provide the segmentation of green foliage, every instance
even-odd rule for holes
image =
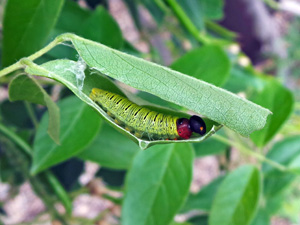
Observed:
[[[120,133],[115,129],[107,124],[108,123],[103,123],[100,131],[97,135],[93,143],[77,156],[82,159],[92,161],[98,163],[103,166],[108,168],[117,169],[126,169],[130,168],[133,159],[135,155],[139,150],[139,147],[133,142],[128,140],[125,136]]]
[[[182,73],[184,73],[217,86],[221,86],[227,79],[229,75],[230,67],[230,62],[226,54],[223,49],[218,46],[208,45],[191,51],[187,53],[187,54],[180,58],[170,66],[173,69]]]
[[[1,91],[8,87],[9,100],[0,101],[0,172],[1,182],[7,182],[16,188],[24,182],[29,181],[35,192],[43,201],[53,221],[57,220],[64,224],[71,224],[74,220],[72,213],[72,198],[88,189],[78,184],[71,196],[49,170],[53,166],[75,157],[81,160],[94,162],[102,166],[99,174],[107,184],[103,197],[122,207],[122,216],[114,216],[120,224],[139,225],[268,225],[273,215],[279,215],[289,199],[299,200],[295,183],[300,177],[300,160],[299,111],[294,112],[295,100],[292,93],[275,77],[257,72],[251,63],[245,67],[238,61],[245,56],[242,52],[234,53],[229,49],[235,44],[233,39],[236,35],[214,22],[223,18],[224,0],[146,0],[124,1],[128,7],[142,40],[149,46],[150,54],[140,52],[124,38],[119,26],[105,6],[98,5],[95,9],[84,8],[75,1],[67,0],[29,0],[23,1],[7,0],[3,25],[3,37],[0,54],[3,68],[0,72]],[[196,136],[187,140],[163,140],[151,141],[138,138],[119,125],[103,110],[88,97],[94,87],[110,91],[128,98],[134,102],[160,112],[187,118],[191,114],[203,115],[208,132],[202,137]],[[214,156],[219,160],[220,176],[203,187],[196,193],[189,193],[193,173],[204,173],[193,169],[194,157]],[[288,39],[294,47],[288,51],[288,61],[279,64],[293,63],[291,73],[295,74],[299,54],[297,32],[289,31]],[[242,165],[231,157],[232,149],[256,158],[255,165]],[[154,54],[165,55],[158,46],[164,44],[173,61],[168,68],[149,61],[163,62]],[[145,14],[140,12],[141,8],[149,12],[156,24],[150,28],[143,20]],[[182,223],[174,220],[177,213],[187,213],[192,216]],[[81,224],[102,223],[105,216],[99,215],[95,221],[85,221]],[[59,202],[64,206],[66,213],[60,214],[54,206]],[[109,195],[110,189],[118,190],[123,197],[119,198]],[[297,212],[298,208],[290,203],[290,212]],[[162,31],[172,36],[166,41],[166,35],[161,39]],[[293,124],[295,135],[291,136],[290,128]],[[292,27],[297,27],[300,21],[296,20]],[[295,220],[295,215],[285,213],[291,218]],[[71,170],[61,171],[67,176]],[[241,161],[250,161],[246,156]],[[232,93],[242,93],[243,97]],[[240,138],[241,134],[250,138]]]
[[[259,146],[263,146],[270,141],[275,134],[288,118],[293,110],[293,106],[294,102],[293,97],[290,91],[277,82],[269,82],[264,88],[262,92],[258,94],[254,97],[253,102],[258,104],[269,109],[273,112],[273,116],[269,120],[266,125],[262,130],[254,132],[251,136],[251,138],[255,144]]]
[[[60,130],[61,137],[60,140],[60,145],[56,144],[48,135],[45,135],[49,118],[48,114],[45,114],[42,119],[36,134],[33,146],[33,164],[30,173],[35,174],[75,155],[84,149],[95,137],[99,129],[100,123],[100,119],[95,111],[94,111],[86,104],[74,97],[63,99],[59,104],[61,117]]]
[[[257,207],[259,201],[261,188],[261,178],[258,169],[252,166],[245,166],[236,170],[228,175],[222,183],[219,188],[214,200],[212,207],[210,216],[209,225],[216,225],[220,224],[227,225],[238,225],[242,224],[246,225],[250,223],[253,217]]]
[[[21,58],[29,55],[40,49],[45,43],[50,33],[56,22],[64,2],[64,0],[55,0],[51,1],[45,0],[30,0],[26,1],[8,0],[6,6],[3,27],[3,41],[2,62],[2,66],[5,67],[15,62]]]
[[[266,118],[271,112],[221,89],[185,75],[157,65],[108,48],[102,45],[71,35],[69,35],[70,39],[80,55],[89,66],[109,76],[135,88],[155,95],[159,97],[187,108],[205,116],[212,120],[224,125],[243,135],[248,135],[255,130],[260,129],[264,126]],[[198,102],[189,101],[189,99],[198,99]],[[161,84],[165,86],[165,90],[160,88]],[[201,93],[196,91],[201,89]]]
[[[48,133],[53,140],[59,145],[59,139],[60,129],[59,131],[60,120],[59,109],[48,94],[44,90],[38,83],[37,81],[33,79],[26,75],[21,75],[16,77],[10,82],[9,91],[9,97],[10,101],[25,100],[30,102],[47,106],[49,113],[49,118]]]
[[[155,224],[160,225],[169,224],[187,196],[192,177],[192,164],[194,156],[193,150],[189,144],[173,144],[171,145],[157,145],[146,151],[139,152],[135,158],[126,180],[126,189],[122,214],[122,224],[138,224],[142,225],[151,224]]]
[[[183,211],[185,212],[191,210],[198,210],[205,211],[209,212],[211,209],[213,201],[217,191],[218,190],[220,185],[223,181],[224,177],[221,176],[202,188],[198,193],[194,194],[190,194],[182,210]]]

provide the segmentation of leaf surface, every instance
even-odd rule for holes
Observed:
[[[106,75],[118,80],[135,88],[155,95],[163,99],[174,103],[196,112],[207,117],[212,120],[224,125],[241,134],[247,136],[255,130],[260,129],[265,125],[266,119],[270,111],[224,90],[194,78],[161,66],[109,48],[100,44],[69,34],[69,37],[80,55],[88,65]]]
[[[92,161],[98,163],[102,166],[109,168],[116,169],[127,169],[130,167],[134,157],[136,153],[140,150],[138,146],[133,142],[120,133],[115,129],[104,122],[99,133],[91,145],[89,146],[82,152],[76,156],[82,159]]]
[[[26,75],[21,75],[14,78],[11,82],[9,86],[9,99],[12,101],[23,100],[38,104],[47,106],[49,113],[49,118],[48,133],[53,140],[59,145],[59,136],[60,130],[59,128],[60,124],[60,120],[59,109],[55,103],[42,87],[38,83],[37,81],[33,79]]]
[[[175,70],[188,75],[192,76],[196,78],[215,85],[220,87],[228,78],[231,65],[228,57],[221,47],[212,45],[208,45],[191,51],[174,62],[170,67]]]
[[[253,100],[255,103],[267,108],[273,112],[272,118],[271,116],[262,130],[254,132],[251,136],[252,141],[258,146],[263,146],[271,140],[291,114],[293,108],[294,102],[293,98],[292,93],[281,84],[275,80],[269,82],[265,87],[262,92],[255,96]]]
[[[61,122],[60,124],[61,144],[57,145],[46,133],[47,126],[49,117],[47,113],[43,116],[35,137],[33,147],[33,164],[30,173],[35,174],[69,158],[77,154],[81,151],[91,142],[98,132],[100,125],[100,119],[96,112],[86,104],[75,97],[70,97],[59,102],[59,106],[61,111]]]
[[[259,199],[261,190],[260,174],[257,168],[249,165],[250,166],[243,166],[232,172],[227,176],[220,186],[214,200],[211,211],[209,221],[209,225],[242,225],[240,224],[246,225],[250,223],[258,206]]]
[[[187,196],[192,177],[193,160],[194,156],[193,149],[187,142],[183,144],[157,145],[146,151],[140,151],[135,158],[132,166],[126,179],[126,192],[123,204],[122,213],[122,225],[129,225],[136,224],[143,225],[153,224],[158,225],[165,225],[170,223],[178,210]]]
[[[3,46],[2,65],[5,67],[15,62],[21,58],[29,55],[39,50],[46,42],[49,35],[57,20],[64,2],[64,0],[28,0],[24,1],[16,0],[8,0],[6,6],[3,27]]]

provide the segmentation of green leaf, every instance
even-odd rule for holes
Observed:
[[[78,157],[85,160],[89,160],[98,163],[102,166],[109,168],[116,169],[127,169],[130,167],[134,157],[137,152],[138,152],[139,148],[136,144],[117,131],[117,130],[110,126],[106,123],[103,123],[102,127],[99,133],[92,144],[86,149],[77,156]]]
[[[299,135],[295,136],[289,137],[281,141],[276,143],[268,153],[266,156],[269,159],[276,162],[288,167],[290,165],[300,156],[300,136]],[[262,170],[265,175],[264,180],[264,192],[267,197],[272,197],[280,193],[291,184],[291,183],[296,177],[296,175],[289,173],[281,172],[272,167],[264,162]]]
[[[59,109],[55,103],[42,87],[38,83],[35,79],[33,79],[26,75],[21,75],[16,77],[10,82],[9,89],[9,97],[10,101],[25,100],[30,102],[47,106],[49,112],[49,116],[48,133],[51,138],[59,145],[59,132],[60,132],[59,128],[60,120]]]
[[[252,141],[258,146],[262,147],[270,141],[279,130],[284,123],[289,117],[292,111],[294,103],[292,93],[278,82],[274,80],[268,83],[265,87],[261,93],[254,97],[253,102],[269,109],[273,112],[273,116],[268,120],[266,126],[262,130],[254,132],[251,136]]]
[[[112,85],[112,82],[107,78],[105,78],[94,70],[89,73],[86,72],[85,77],[84,74],[85,67],[81,58],[78,62],[67,60],[57,60],[46,63],[41,66],[37,66],[36,64],[31,64],[31,66],[27,67],[25,71],[30,74],[42,76],[57,80],[62,83],[66,86],[83,101],[95,108],[103,117],[107,121],[121,132],[139,144],[140,148],[145,149],[150,146],[156,144],[164,143],[181,142],[198,142],[203,140],[207,138],[211,135],[221,127],[214,122],[207,119],[205,119],[206,126],[208,131],[205,136],[200,137],[192,138],[188,140],[162,140],[150,141],[138,138],[126,130],[115,123],[113,119],[106,114],[100,107],[89,98],[89,95],[93,87],[101,88],[125,96],[115,85]],[[175,112],[177,116],[182,115],[182,113]]]
[[[10,125],[16,126],[22,129],[22,128],[29,129],[33,127],[33,124],[27,113],[23,113],[26,112],[26,108],[24,102],[16,101],[18,102],[11,102],[8,100],[4,100],[0,105],[0,113],[1,118],[0,122],[3,123]]]
[[[208,225],[208,216],[206,215],[200,215],[196,216],[192,218],[191,218],[187,221],[194,225]]]
[[[293,158],[292,162],[288,165],[289,170],[299,174],[300,176],[300,154],[298,155],[297,156],[294,160]]]
[[[231,65],[229,60],[226,54],[221,47],[212,45],[207,45],[200,48],[192,50],[185,55],[174,62],[170,67],[175,70],[189,75],[217,86],[221,86],[228,78]]]
[[[204,27],[204,9],[203,9],[201,1],[195,0],[180,0],[176,2],[181,6],[181,7],[185,13],[193,23],[199,30],[202,30]]]
[[[96,9],[93,13],[84,23],[82,28],[79,32],[80,35],[84,37],[111,47],[114,48],[118,49],[122,47],[123,43],[123,39],[121,31],[117,23],[113,18],[103,7],[100,6],[96,8]]]
[[[45,43],[50,33],[56,22],[64,2],[63,0],[28,0],[24,1],[14,0],[8,0],[6,5],[3,26],[3,43],[2,62],[2,66],[5,67],[15,62],[21,58],[29,55],[40,49]]]
[[[251,225],[269,225],[270,223],[270,216],[267,210],[263,209],[259,209],[258,214],[257,212],[256,216],[252,222]]]
[[[185,13],[199,30],[202,30],[204,27],[204,23],[205,19],[221,19],[223,16],[223,7],[224,3],[223,0],[176,0],[179,5],[181,6]]]
[[[66,34],[73,43],[79,54],[89,66],[111,77],[142,91],[148,92],[168,101],[175,103],[202,115],[206,116],[210,119],[226,126],[241,134],[246,136],[255,130],[260,129],[265,125],[266,118],[271,112],[231,93],[199,80],[150,62],[143,60],[109,48],[100,44],[79,37],[71,34]]]
[[[266,157],[271,160],[281,164],[287,166],[295,159],[299,156],[300,156],[300,135],[298,135],[294,136],[288,137],[276,143],[268,153],[267,153]],[[262,169],[262,170],[266,175],[278,172],[276,169],[268,164],[264,163]]]
[[[229,78],[223,86],[223,88],[232,92],[237,93],[241,92],[252,93],[263,89],[265,85],[265,81],[260,77],[255,74],[250,70],[252,69],[245,68],[235,65],[231,69]]]
[[[242,225],[240,224],[246,225],[250,223],[253,217],[258,205],[261,190],[260,177],[259,171],[256,167],[248,165],[250,166],[243,166],[232,172],[227,176],[220,186],[214,200],[211,211],[209,221],[209,225]]]
[[[265,194],[266,198],[270,198],[277,195],[282,193],[286,188],[288,188],[295,179],[296,177],[296,175],[289,173],[278,172],[278,173],[271,175],[273,176],[268,176],[264,177],[264,196]]]
[[[85,8],[80,7],[80,6],[77,2],[70,0],[66,0],[63,7],[60,15],[56,24],[55,29],[60,31],[67,32],[71,32],[78,33],[83,27],[85,20],[91,16],[92,12],[89,10]]]
[[[77,62],[66,60],[60,60],[54,61],[38,66],[27,59],[23,59],[22,63],[27,65],[26,72],[35,75],[43,76],[60,81],[69,88],[82,100],[93,107],[108,121],[129,137],[138,142],[141,148],[144,149],[152,145],[161,143],[184,142],[199,142],[206,139],[221,127],[215,123],[225,125],[241,134],[246,136],[255,130],[260,129],[264,126],[267,116],[272,112],[231,93],[202,81],[158,65],[115,50],[95,42],[87,40],[73,34],[65,34],[58,37],[57,41],[71,41],[82,58]],[[94,71],[98,71],[142,91],[144,91],[181,106],[207,117],[207,121],[211,120],[210,124],[215,124],[208,131],[205,136],[192,138],[187,140],[162,140],[152,141],[137,138],[129,132],[114,123],[101,108],[88,97],[90,92],[93,87],[97,87],[94,83],[90,83],[88,78],[84,80],[83,71],[85,68],[84,63],[91,67]]]
[[[201,189],[198,193],[189,195],[187,200],[182,210],[184,212],[186,212],[192,210],[198,210],[205,211],[209,212],[211,208],[214,198],[218,190],[220,185],[223,181],[224,177],[221,176],[214,180],[210,183]]]
[[[209,19],[218,20],[223,18],[223,13],[224,1],[222,0],[203,0],[199,1],[201,2],[205,16],[205,17]]]
[[[83,102],[74,97],[70,97],[59,102],[59,106],[61,111],[61,121],[60,126],[61,140],[61,145],[58,145],[51,140],[45,133],[49,117],[46,113],[42,119],[34,140],[33,149],[33,164],[30,173],[35,174],[69,158],[77,154],[81,151],[93,140],[99,129],[100,125],[100,119],[95,111]]]
[[[165,225],[170,223],[178,210],[187,196],[192,178],[193,159],[194,155],[193,150],[189,144],[185,143],[183,144],[157,145],[146,151],[140,151],[135,158],[132,166],[126,179],[126,192],[123,204],[122,213],[122,225],[134,224],[145,225],[150,224],[161,225]]]
[[[120,49],[123,45],[123,39],[121,31],[117,23],[111,15],[102,7],[97,7],[96,10],[92,11],[83,8],[76,2],[69,0],[65,2],[65,3],[55,28],[52,32],[49,40],[51,40],[58,35],[63,33],[70,32],[77,34],[81,36],[101,43],[109,46],[113,48]],[[51,50],[47,54],[55,58],[67,58],[72,60],[76,60],[76,53],[75,49],[69,47],[64,45],[60,45]]]

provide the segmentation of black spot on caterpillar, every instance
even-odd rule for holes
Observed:
[[[204,121],[198,116],[193,115],[190,119],[182,118],[153,111],[144,107],[138,105],[130,101],[125,97],[97,88],[93,88],[90,94],[90,98],[100,106],[108,115],[114,119],[116,123],[133,133],[136,137],[140,138],[144,137],[150,140],[157,140],[166,139],[177,140],[178,138],[183,139],[189,139],[193,132],[203,135],[206,133],[206,126]]]

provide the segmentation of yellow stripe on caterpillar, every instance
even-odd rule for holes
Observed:
[[[130,101],[126,98],[117,94],[97,88],[93,88],[90,94],[90,98],[100,106],[111,117],[118,123],[116,124],[123,126],[127,130],[131,132],[139,138],[143,137],[152,140],[168,139],[172,140],[181,138],[186,139],[190,138],[193,132],[199,133],[200,135],[204,135],[206,131],[205,123],[199,116],[193,116],[189,119],[183,118],[179,118],[175,116],[163,114],[138,105]]]

